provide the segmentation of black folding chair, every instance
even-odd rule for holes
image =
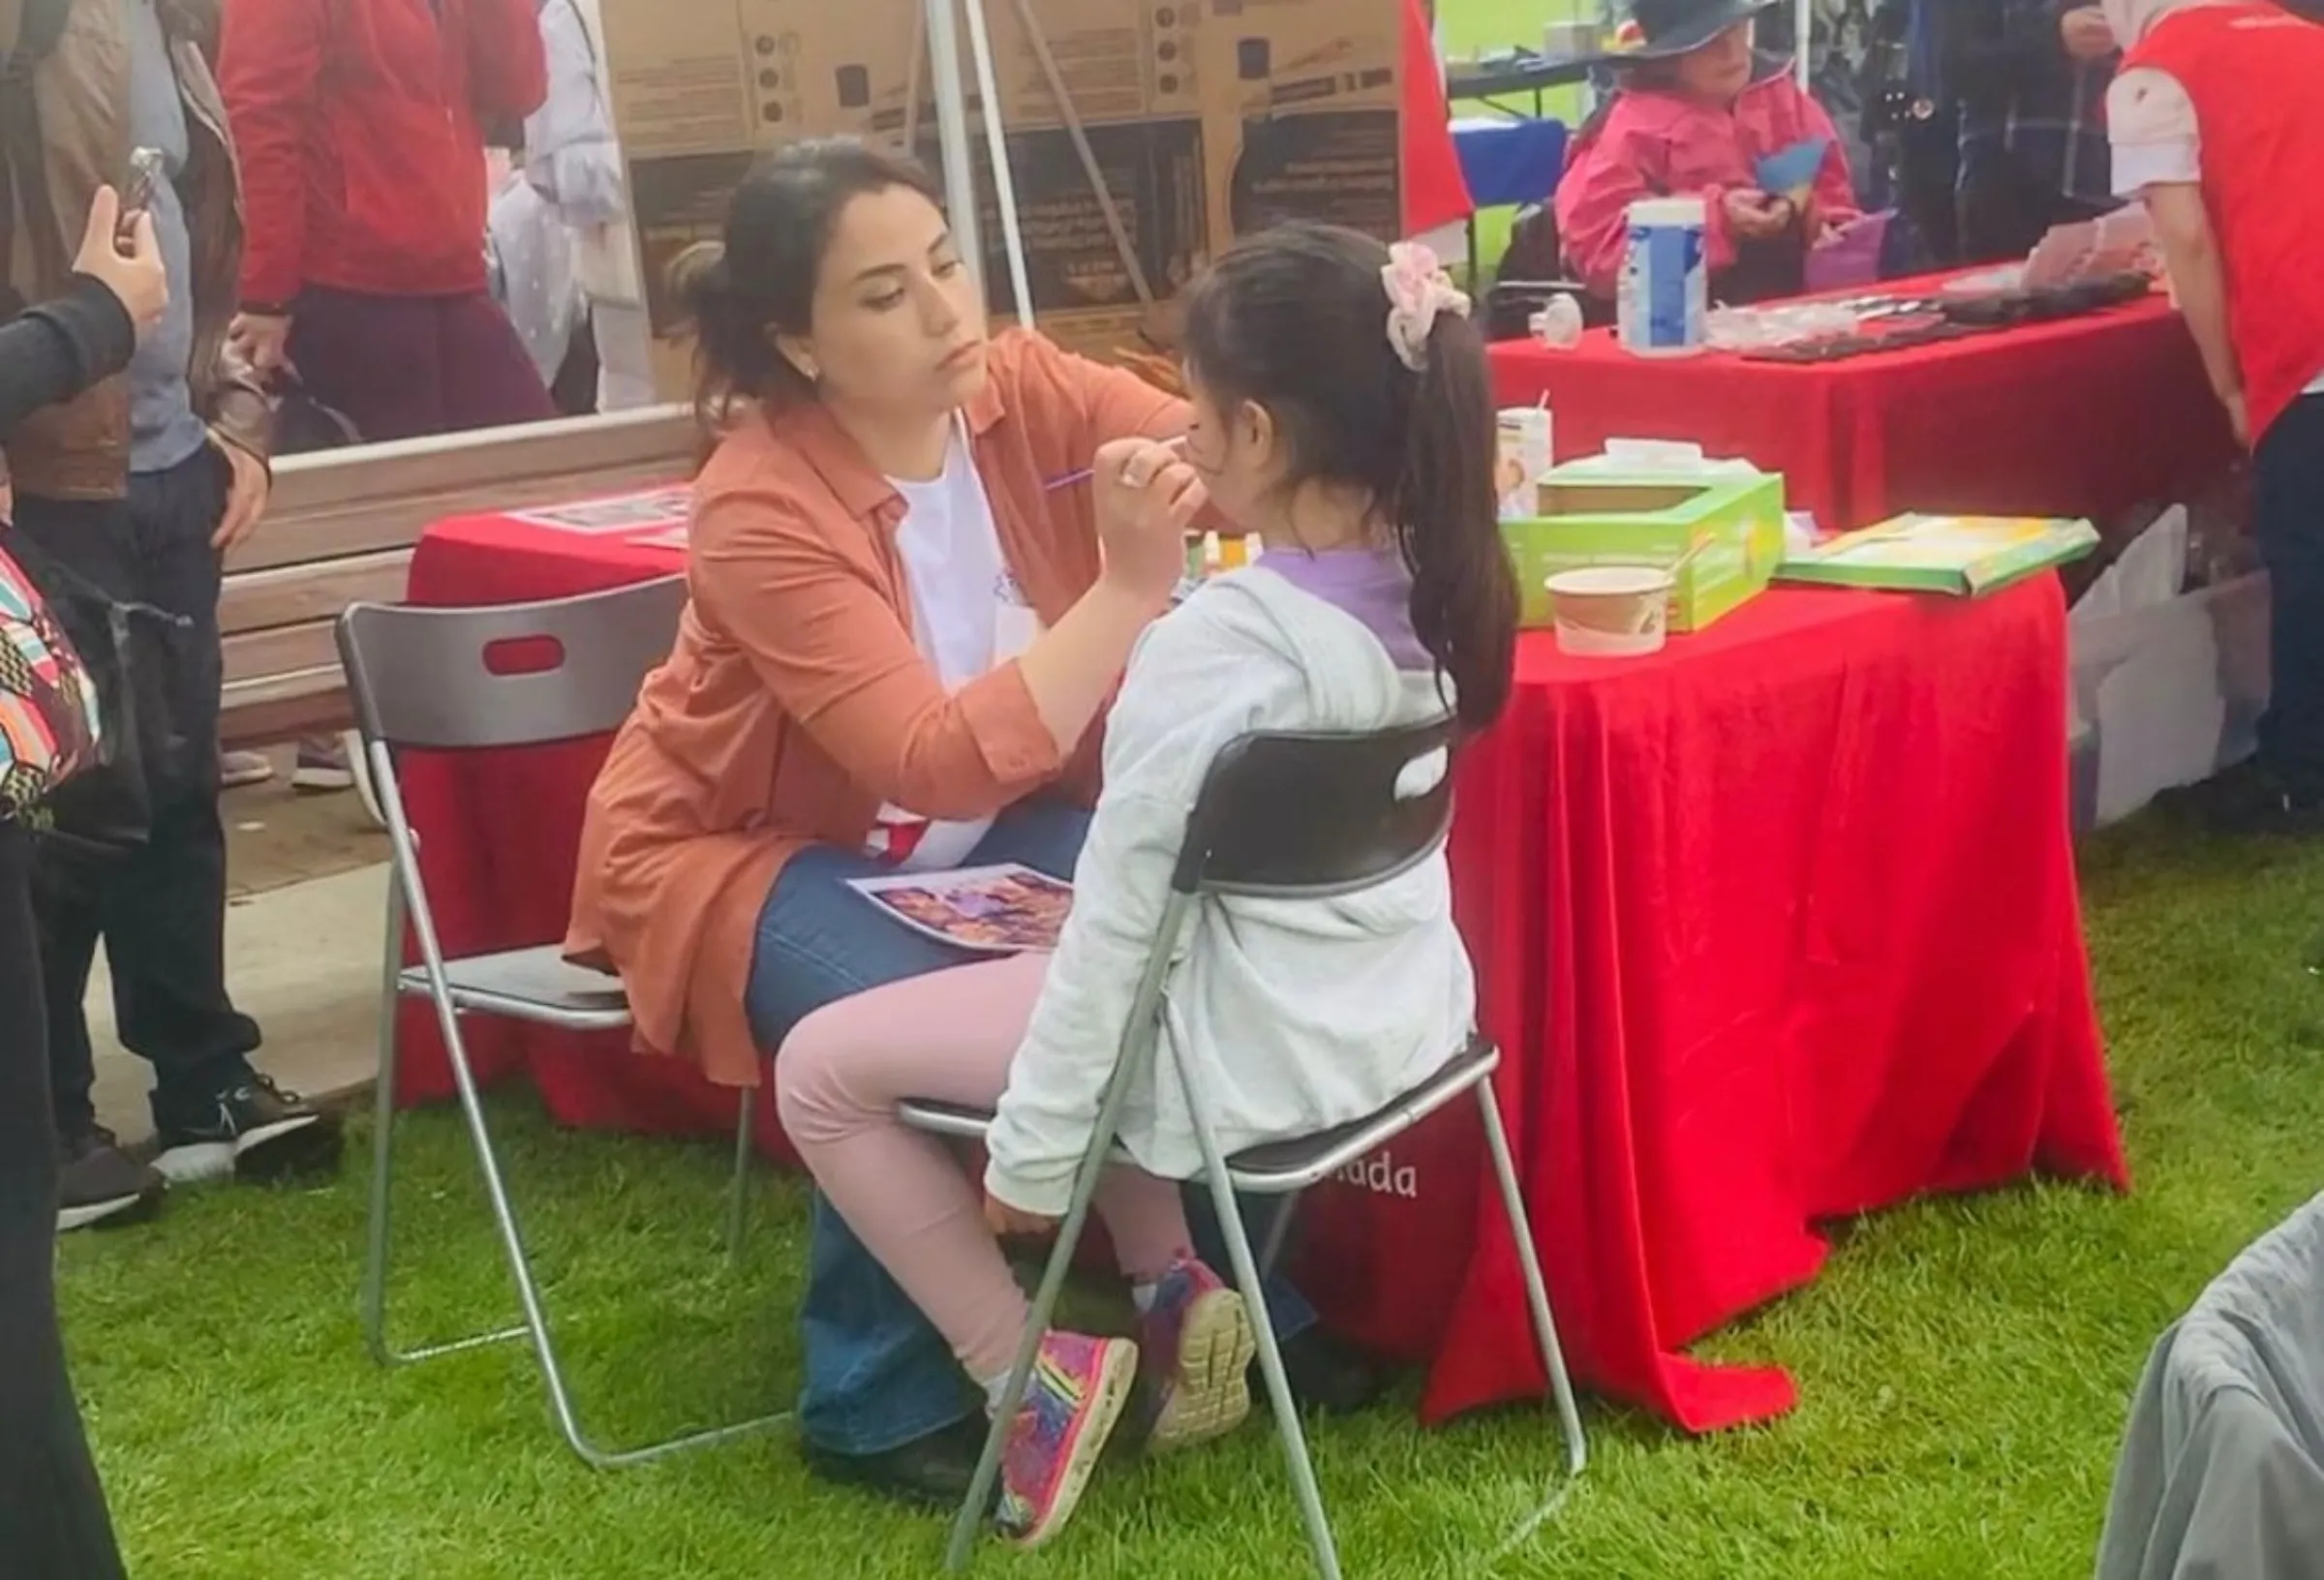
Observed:
[[[1169,967],[1206,901],[1237,897],[1332,900],[1387,882],[1438,854],[1452,814],[1452,724],[1443,721],[1369,734],[1255,734],[1231,743],[1211,764],[1188,821],[1164,913],[1147,958],[1114,1073],[969,1493],[954,1525],[945,1565],[956,1572],[965,1565],[989,1506],[1008,1428],[1022,1401],[1104,1169],[1116,1159],[1116,1139],[1125,1101],[1162,1046],[1185,1097],[1238,1288],[1249,1304],[1272,1411],[1319,1571],[1328,1580],[1341,1573],[1331,1531],[1265,1304],[1260,1267],[1237,1205],[1238,1195],[1291,1198],[1383,1147],[1462,1095],[1475,1093],[1505,1208],[1511,1219],[1535,1331],[1552,1386],[1572,1475],[1586,1464],[1584,1438],[1493,1085],[1500,1051],[1474,1034],[1425,1081],[1368,1117],[1325,1133],[1223,1155],[1208,1082],[1213,1073],[1193,1068],[1178,1041],[1160,1037]],[[905,1122],[936,1135],[981,1139],[993,1116],[950,1105],[914,1103],[901,1109]],[[1292,1203],[1287,1200],[1269,1235],[1269,1261],[1279,1246]]]

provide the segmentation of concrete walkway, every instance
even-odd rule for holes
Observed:
[[[259,1020],[266,1041],[257,1062],[285,1086],[312,1097],[335,1096],[370,1081],[376,1069],[386,882],[385,837],[370,825],[355,795],[296,797],[281,777],[272,783],[232,792],[227,799],[231,894],[226,933],[229,987],[241,1009]],[[133,1142],[150,1135],[149,1068],[114,1041],[109,987],[101,957],[88,1003],[97,1050],[97,1099],[101,1119]]]

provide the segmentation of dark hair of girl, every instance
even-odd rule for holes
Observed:
[[[1229,250],[1188,294],[1184,348],[1194,381],[1226,412],[1246,400],[1269,411],[1289,452],[1286,487],[1318,481],[1364,491],[1414,577],[1411,611],[1415,634],[1454,686],[1457,716],[1464,727],[1479,730],[1499,715],[1510,690],[1520,598],[1499,526],[1496,489],[1497,418],[1483,338],[1468,319],[1447,312],[1436,318],[1419,373],[1406,365],[1389,339],[1388,248],[1357,232],[1302,222],[1252,234]]]
[[[903,187],[938,202],[937,188],[921,166],[851,138],[828,138],[794,143],[757,159],[730,198],[721,242],[699,244],[680,256],[670,267],[671,286],[696,337],[695,405],[705,422],[720,423],[738,399],[772,406],[813,398],[813,386],[776,348],[775,335],[809,333],[818,275],[841,216],[853,199]]]

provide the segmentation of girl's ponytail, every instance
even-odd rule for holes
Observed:
[[[1190,374],[1223,410],[1238,400],[1257,403],[1273,417],[1290,455],[1285,488],[1317,480],[1362,493],[1380,531],[1391,535],[1411,574],[1413,633],[1453,687],[1456,715],[1465,729],[1480,729],[1499,715],[1510,691],[1519,599],[1500,532],[1495,480],[1497,421],[1483,344],[1461,297],[1423,248],[1385,245],[1347,229],[1294,222],[1246,237],[1226,253],[1187,297],[1184,338]]]
[[[1429,332],[1406,428],[1402,470],[1391,518],[1414,583],[1411,607],[1415,634],[1453,685],[1457,717],[1467,730],[1480,730],[1499,716],[1510,692],[1520,600],[1512,565],[1501,535],[1497,488],[1497,416],[1483,338],[1468,318],[1443,312]]]

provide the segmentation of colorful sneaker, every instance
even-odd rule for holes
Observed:
[[[1129,1398],[1138,1366],[1138,1347],[1129,1341],[1053,1332],[1044,1339],[1024,1399],[1010,1429],[1002,1460],[1001,1495],[994,1517],[1003,1534],[1025,1547],[1039,1546],[1054,1536],[1070,1517]]]
[[[1244,1301],[1202,1261],[1189,1258],[1175,1264],[1158,1284],[1152,1308],[1143,1319],[1141,1345],[1148,1416],[1147,1448],[1164,1452],[1208,1441],[1234,1431],[1251,1413],[1249,1368],[1256,1350],[1256,1338]]]

